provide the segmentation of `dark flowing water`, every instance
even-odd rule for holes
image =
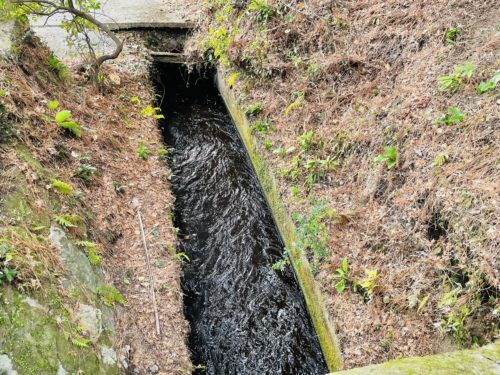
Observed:
[[[300,289],[292,270],[276,271],[271,266],[281,258],[284,246],[254,171],[234,125],[211,81],[191,76],[188,88],[177,67],[170,65],[157,65],[156,81],[160,92],[167,88],[162,107],[166,120],[163,126],[166,143],[174,150],[169,158],[175,197],[175,220],[182,240],[178,251],[186,253],[190,259],[183,267],[182,287],[185,294],[185,314],[192,326],[189,341],[194,364],[206,366],[206,374],[324,374],[328,371]]]

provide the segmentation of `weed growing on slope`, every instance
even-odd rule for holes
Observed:
[[[293,217],[297,225],[297,241],[295,244],[296,248],[304,252],[313,260],[312,265],[314,271],[318,267],[319,261],[329,254],[327,247],[329,231],[328,229],[328,225],[335,216],[333,209],[329,207],[325,202],[314,202],[313,207],[309,215],[295,213]]]
[[[52,179],[51,182],[51,188],[63,195],[71,195],[73,191],[73,189],[72,185],[56,179]]]
[[[111,284],[107,284],[97,288],[97,294],[101,299],[106,306],[111,307],[117,303],[121,305],[125,305],[125,300],[118,290]]]
[[[500,80],[500,72],[498,72],[489,80],[485,82],[481,82],[476,89],[476,92],[481,95],[482,94],[495,89],[497,85]]]
[[[469,81],[473,74],[474,70],[473,64],[471,62],[467,62],[463,65],[457,66],[454,67],[454,71],[451,75],[439,77],[438,82],[438,89],[443,92],[454,93],[463,87],[465,83]]]
[[[146,148],[144,142],[140,142],[137,150],[138,156],[140,159],[144,160],[148,160],[149,157],[151,153],[151,151]]]
[[[455,107],[449,107],[448,109],[448,113],[444,115],[436,120],[434,122],[435,125],[443,125],[450,126],[455,125],[464,120],[466,116],[462,111]]]
[[[348,268],[348,260],[345,256],[342,262],[341,267],[336,269],[334,275],[332,275],[332,279],[338,280],[335,286],[338,293],[342,293],[343,292],[350,281],[349,279]]]
[[[378,286],[377,281],[379,277],[379,274],[377,270],[371,270],[367,269],[366,271],[365,269],[365,276],[364,278],[360,280],[355,282],[354,285],[357,291],[358,286],[369,298],[373,295],[375,288]]]
[[[17,269],[11,265],[11,260],[12,262],[14,256],[9,245],[8,244],[6,239],[0,238],[0,286],[4,283],[9,283],[13,282],[18,273]]]
[[[397,165],[398,153],[397,149],[395,147],[389,146],[391,147],[385,147],[383,153],[374,158],[374,161],[378,163],[385,163],[387,167],[387,169],[391,169],[395,167]]]
[[[458,28],[452,27],[445,30],[444,37],[445,42],[450,45],[455,45],[456,42],[460,33],[460,31]]]
[[[72,119],[72,113],[67,110],[61,110],[56,113],[54,117],[47,116],[43,115],[42,118],[46,121],[56,123],[60,127],[67,130],[71,133],[77,137],[81,137],[81,131],[80,127],[77,122]],[[59,101],[50,101],[48,105],[48,109],[55,111],[59,106]]]

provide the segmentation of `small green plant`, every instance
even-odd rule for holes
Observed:
[[[59,106],[60,103],[57,101],[50,101],[48,105],[48,108],[52,110],[56,110]]]
[[[145,117],[153,117],[156,119],[165,119],[164,115],[161,114],[161,108],[157,107],[153,107],[149,105],[148,105],[141,110],[141,114]]]
[[[476,89],[476,92],[481,95],[482,94],[492,90],[496,88],[497,85],[500,80],[500,72],[497,72],[491,79],[485,82],[481,82]]]
[[[394,168],[397,164],[398,154],[397,148],[390,146],[384,148],[384,152],[376,157],[374,159],[375,162],[380,163],[386,163],[387,168],[390,169]]]
[[[75,174],[78,178],[79,177],[87,183],[91,181],[90,180],[92,176],[96,176],[99,174],[97,168],[94,167],[88,164],[82,164],[76,169]]]
[[[138,157],[143,160],[148,160],[149,157],[151,153],[151,151],[146,148],[144,142],[140,142],[138,147],[137,154],[138,152]]]
[[[70,111],[66,110],[62,110],[57,112],[53,118],[48,116],[42,116],[46,121],[53,122],[57,124],[60,127],[69,131],[77,137],[81,137],[81,131],[80,127],[76,122],[71,119],[72,115]],[[52,110],[56,110],[59,106],[59,101],[49,101],[48,108]]]
[[[58,215],[54,216],[55,221],[61,226],[65,228],[70,228],[77,227],[77,224],[81,221],[81,217],[77,215],[73,215],[68,213],[66,213],[62,215]]]
[[[300,136],[297,139],[300,146],[302,150],[307,151],[309,151],[312,147],[314,143],[313,139],[314,135],[314,131],[310,130],[310,131],[305,132]]]
[[[111,307],[116,303],[125,306],[125,301],[123,297],[120,293],[114,286],[110,284],[106,284],[97,288],[97,293],[98,295],[106,306]]]
[[[56,179],[52,179],[51,182],[51,187],[58,192],[63,195],[70,195],[73,193],[73,189],[72,185]]]
[[[460,33],[460,31],[458,28],[452,27],[445,30],[444,37],[445,42],[450,45],[455,45],[456,42]]]
[[[265,138],[267,139],[264,139],[263,144],[266,151],[272,150],[271,149],[273,146],[273,144],[269,139]]]
[[[68,70],[66,66],[52,53],[51,53],[48,58],[47,60],[49,67],[50,70],[56,74],[59,78],[59,79],[67,81],[69,79]]]
[[[295,99],[293,102],[286,107],[284,113],[287,118],[289,114],[290,114],[290,112],[300,107],[302,104],[304,100],[305,94],[302,92],[295,92],[293,95]]]
[[[450,126],[455,125],[465,119],[466,115],[456,107],[449,107],[448,109],[448,113],[444,115],[436,120],[434,122],[435,125],[443,125]]]
[[[259,132],[259,133],[264,135],[268,134],[269,131],[272,130],[272,124],[267,120],[258,120],[252,124],[252,131],[254,131]]]
[[[182,252],[180,252],[173,255],[173,259],[179,262],[181,262],[185,261],[190,262],[190,258],[189,257],[186,253]]]
[[[268,4],[267,0],[251,0],[251,1],[248,7],[248,10],[256,13],[256,17],[258,21],[262,23],[265,26],[268,22],[270,18],[274,15],[274,11]]]
[[[378,286],[377,281],[379,277],[379,274],[377,270],[367,270],[369,269],[365,270],[365,278],[355,282],[355,286],[358,287],[358,286],[365,292],[368,297],[372,296],[376,287]]]
[[[88,258],[90,263],[94,266],[100,267],[101,265],[102,260],[102,256],[98,248],[97,244],[87,241],[77,241],[76,245],[85,249]]]
[[[286,151],[283,146],[284,145],[279,145],[274,151],[273,149],[273,153],[281,157],[284,157],[286,155]]]
[[[166,148],[159,148],[156,153],[159,157],[163,157],[168,155],[169,154],[169,150]]]
[[[454,71],[451,75],[439,77],[438,82],[438,90],[443,92],[454,93],[460,89],[464,84],[464,83],[469,81],[473,74],[474,69],[471,62],[468,62],[463,65],[457,66],[454,67]]]
[[[340,268],[337,268],[332,276],[335,280],[338,280],[335,286],[338,293],[343,293],[350,280],[349,281],[348,268],[348,261],[347,257],[344,257]]]
[[[252,104],[247,106],[245,113],[249,116],[255,117],[255,116],[259,115],[262,111],[262,105],[259,101],[258,103]]]
[[[228,82],[228,86],[231,88],[233,87],[236,81],[240,75],[240,73],[233,73],[229,78],[227,82]]]
[[[442,166],[449,160],[449,156],[447,152],[445,152],[438,154],[435,158],[433,163],[433,167],[437,168]]]
[[[11,260],[12,262],[14,256],[12,250],[8,244],[7,240],[0,238],[0,285],[6,282],[11,283],[13,282],[18,273],[17,269],[11,265]]]
[[[316,267],[320,259],[330,254],[327,248],[329,235],[328,224],[335,217],[334,212],[325,202],[314,202],[310,215],[294,214],[293,217],[297,224],[297,240],[294,247],[309,254],[313,257],[312,267]]]

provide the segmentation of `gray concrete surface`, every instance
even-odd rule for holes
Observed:
[[[112,29],[116,31],[122,30],[158,28],[191,28],[194,24],[194,16],[189,10],[190,4],[197,1],[180,0],[102,0],[100,11],[93,13],[97,19],[105,23]],[[48,19],[44,18],[31,19],[32,28],[36,33],[52,50],[59,58],[66,61],[76,59],[87,49],[82,39],[76,40],[74,45],[68,45],[68,34],[59,27],[62,21],[69,16],[57,15]],[[91,33],[90,37],[97,55],[113,51],[114,45],[109,38],[101,33]]]

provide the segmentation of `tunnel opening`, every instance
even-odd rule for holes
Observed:
[[[213,71],[207,69],[189,73],[186,67],[178,64],[156,63],[153,69],[153,80],[158,91],[158,103],[165,117],[160,123],[166,145],[170,151],[167,157],[172,174],[172,188],[176,199],[174,211],[179,240],[177,250],[185,260],[181,282],[184,295],[184,313],[191,326],[189,344],[197,373],[220,374],[255,374],[259,373],[304,374],[325,374],[328,370],[298,283],[291,266],[279,271],[271,266],[282,258],[284,245],[257,177],[235,126],[214,84]]]

